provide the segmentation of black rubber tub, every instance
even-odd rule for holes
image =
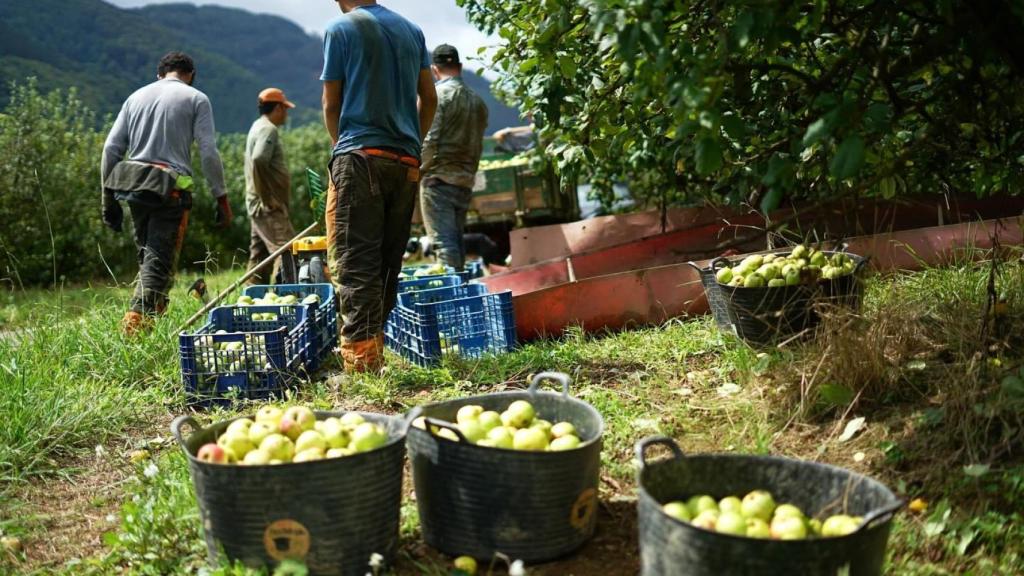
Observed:
[[[639,463],[638,498],[639,532],[642,576],[796,576],[876,576],[881,574],[893,515],[904,505],[888,488],[873,479],[833,466],[776,457],[729,454],[705,454],[685,456],[675,442],[665,437],[648,437],[635,446]],[[865,521],[859,530],[847,536],[787,541],[749,538],[711,532],[672,518],[661,510],[663,504],[701,494],[720,498],[730,495],[742,496],[755,489],[770,490],[777,503],[794,503],[810,516],[822,519],[840,513],[864,517]],[[670,459],[647,463],[645,452],[652,445],[664,445],[674,453]]]
[[[365,419],[387,426],[389,442],[379,449],[346,457],[299,463],[259,466],[217,465],[196,460],[195,455],[201,446],[214,440],[232,421],[224,421],[202,429],[190,416],[179,417],[171,425],[172,432],[187,455],[201,515],[210,561],[217,564],[223,556],[255,568],[275,566],[287,558],[305,562],[312,575],[365,576],[372,554],[380,554],[388,565],[392,563],[398,542],[407,421],[399,417],[362,413]],[[345,413],[317,412],[318,420]],[[186,437],[182,432],[186,424],[194,431]]]
[[[582,442],[577,449],[555,452],[528,452],[486,447],[439,438],[426,430],[414,426],[409,429],[408,445],[423,536],[429,545],[452,556],[466,555],[489,561],[497,552],[532,564],[554,559],[576,550],[593,535],[598,507],[597,494],[604,420],[591,405],[570,396],[568,375],[558,373],[542,373],[535,377],[527,391],[489,394],[423,406],[423,413],[430,424],[458,430],[442,421],[454,422],[458,408],[476,403],[486,410],[503,411],[514,400],[527,400],[533,404],[539,417],[553,422],[566,421],[573,423]],[[562,394],[539,390],[537,386],[546,379],[562,383]]]
[[[727,299],[716,278],[716,270],[713,265],[702,268],[692,261],[687,263],[699,273],[701,282],[704,288],[710,311],[718,328],[725,332],[736,333],[729,315]]]
[[[729,286],[718,283],[714,276],[721,267],[737,265],[742,259],[730,260],[722,257],[712,260],[708,269],[701,270],[701,276],[709,302],[716,302],[719,309],[723,308],[736,335],[753,345],[765,345],[792,337],[802,331],[816,326],[820,320],[820,310],[824,307],[859,307],[863,292],[862,271],[868,260],[855,254],[846,253],[855,263],[855,272],[838,278],[790,286],[753,288]],[[787,249],[757,254],[788,254],[791,250]],[[822,251],[830,258],[836,251]]]

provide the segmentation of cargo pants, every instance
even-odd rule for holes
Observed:
[[[412,168],[396,160],[348,153],[334,157],[329,167],[330,179],[325,216],[328,248],[328,265],[338,294],[342,318],[341,335],[345,340],[356,342],[372,339],[381,333],[388,317],[395,304],[404,251],[409,237],[418,186],[418,168]]]
[[[459,271],[464,269],[466,255],[463,237],[467,214],[472,197],[472,189],[448,184],[437,180],[429,180],[424,183],[420,198],[421,212],[426,230],[435,245],[439,261]]]
[[[282,210],[259,215],[250,215],[251,232],[249,256],[249,270],[257,264],[288,243],[296,235],[287,212]],[[275,260],[272,267],[265,267],[253,275],[249,281],[251,285],[269,284],[268,278],[283,284],[294,284],[296,280],[296,267],[292,251],[288,250]]]
[[[130,305],[130,310],[149,316],[163,314],[167,307],[188,222],[191,206],[191,195],[187,192],[174,190],[165,204],[149,194],[131,196],[126,199],[132,215],[139,271]]]

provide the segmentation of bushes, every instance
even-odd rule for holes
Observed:
[[[12,87],[11,100],[0,119],[0,206],[0,281],[9,288],[83,281],[113,274],[127,281],[136,270],[135,251],[129,228],[117,235],[100,224],[100,160],[110,118],[99,130],[96,115],[78,99],[74,90],[40,94],[34,79]],[[197,186],[189,230],[180,260],[180,268],[227,267],[248,259],[249,231],[244,198],[244,134],[220,135],[219,148],[224,163],[228,189],[235,218],[231,229],[223,232],[214,226],[214,203],[200,169],[197,151],[193,153]],[[304,172],[308,165],[324,174],[330,145],[322,127],[311,125],[283,131],[283,140],[293,178],[292,219],[299,230],[312,221]]]

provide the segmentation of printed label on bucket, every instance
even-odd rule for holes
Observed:
[[[310,535],[308,530],[299,522],[289,519],[282,519],[269,524],[264,533],[264,544],[267,554],[273,559],[279,561],[288,559],[297,560],[303,560],[308,554],[310,547]]]
[[[570,523],[575,528],[582,531],[588,529],[594,517],[597,505],[597,492],[594,488],[589,488],[580,494],[573,506],[570,517]]]

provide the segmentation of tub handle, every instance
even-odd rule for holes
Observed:
[[[855,267],[853,274],[856,275],[860,274],[861,270],[868,264],[871,259],[871,254],[866,256],[862,257]]]
[[[897,499],[897,501],[872,511],[865,515],[864,519],[860,526],[854,533],[866,530],[879,524],[891,520],[895,513],[902,509],[905,505],[905,501]]]
[[[182,426],[186,424],[190,426],[194,430],[199,430],[202,428],[193,417],[189,415],[183,415],[174,419],[170,426],[172,434],[181,446],[187,452],[188,448],[183,436]]]
[[[436,419],[429,417],[425,417],[425,423],[428,434],[436,437],[440,437],[432,430],[434,426],[452,431],[459,439],[462,443],[471,444],[458,427],[446,421]]]
[[[558,382],[562,385],[563,396],[567,398],[571,395],[569,394],[571,379],[567,374],[561,372],[551,371],[536,374],[531,381],[528,390],[529,394],[533,395],[537,393],[537,389],[541,382],[545,380],[552,380]]]
[[[687,261],[689,262],[685,263],[694,269],[698,272],[703,272],[703,269],[697,264],[693,261]]]
[[[710,261],[710,269],[715,272],[719,267],[720,263],[725,265],[722,267],[728,267],[731,263],[729,259],[722,256],[718,256]]]
[[[685,457],[684,453],[674,440],[666,436],[650,436],[638,441],[635,447],[637,461],[639,462],[641,469],[647,468],[646,452],[649,447],[656,445],[661,445],[667,447],[673,454],[673,459],[680,459]]]
[[[410,427],[411,427],[413,422],[423,414],[423,406],[415,406],[407,413],[402,422],[402,429],[401,431],[403,436],[407,435]]]

